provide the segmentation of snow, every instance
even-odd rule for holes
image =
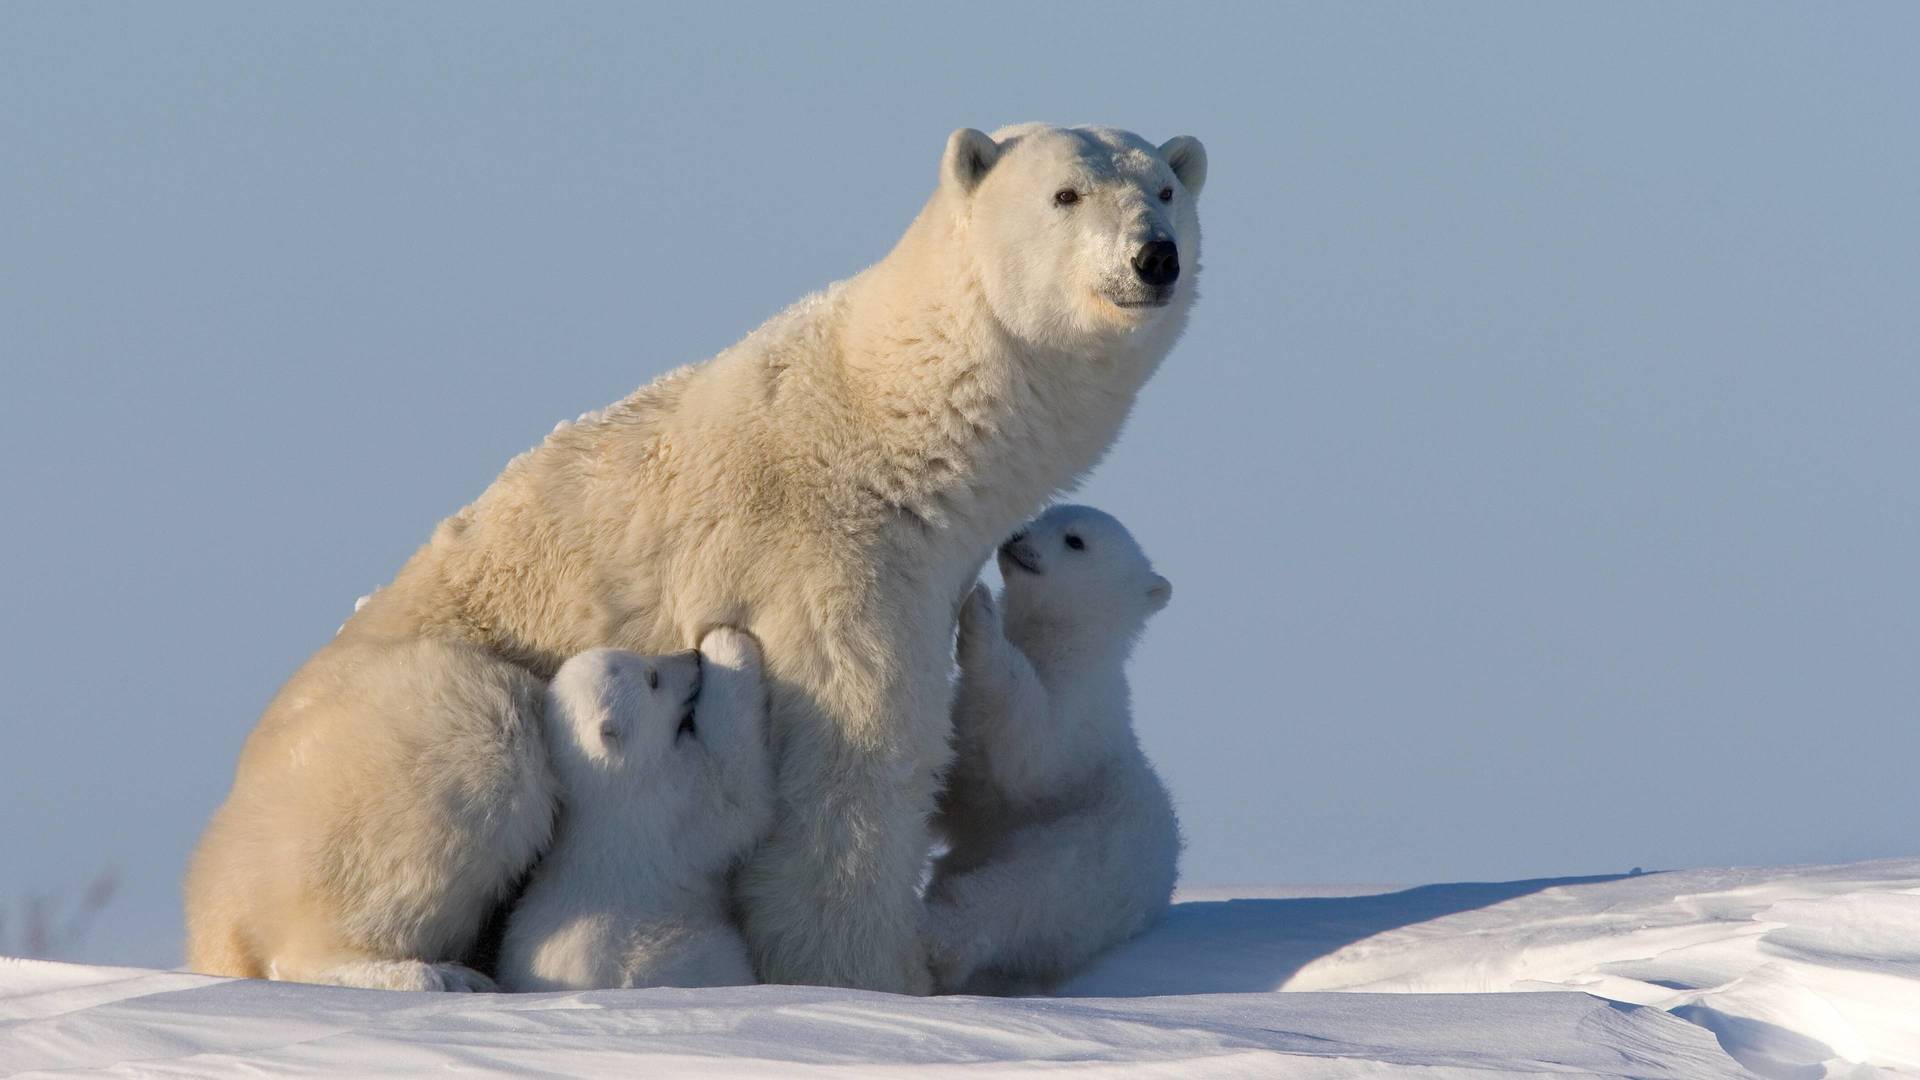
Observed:
[[[950,1074],[1197,1077],[1508,1076],[1586,1075],[1688,1078],[1920,1075],[1920,858],[1817,867],[1697,871],[1399,889],[1186,889],[1162,926],[1109,955],[1051,999],[911,998],[819,988],[767,987],[532,995],[414,995],[220,979],[182,973],[0,959],[0,1073],[90,1068],[128,1075],[407,1074],[452,1068],[475,1075],[878,1076]]]

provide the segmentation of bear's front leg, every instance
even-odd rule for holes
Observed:
[[[914,994],[933,992],[922,932],[923,911],[917,892],[929,845],[927,823],[948,749],[950,691],[943,640],[887,646],[884,634],[857,647],[815,636],[811,648],[797,639],[779,643],[794,649],[771,680],[778,804],[774,832],[755,852],[737,879],[736,892],[759,978],[764,982],[825,985]]]

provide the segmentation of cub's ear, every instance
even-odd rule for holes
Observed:
[[[610,714],[602,719],[599,729],[599,733],[602,743],[609,748],[618,747],[626,735],[626,727],[623,721]]]
[[[963,128],[954,132],[949,139],[944,153],[942,169],[942,185],[950,188],[962,196],[970,195],[995,164],[1000,154],[1000,148],[987,134],[975,129]]]
[[[1198,196],[1205,183],[1207,172],[1207,158],[1205,149],[1199,140],[1191,136],[1178,136],[1161,145],[1159,151],[1189,193]]]
[[[618,750],[629,734],[629,717],[634,703],[623,701],[621,695],[616,694],[598,703],[598,733],[602,746],[609,750]]]
[[[1165,607],[1171,598],[1172,588],[1170,581],[1163,576],[1155,575],[1147,593],[1153,611],[1157,612]]]

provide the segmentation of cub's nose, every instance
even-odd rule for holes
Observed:
[[[1032,574],[1039,574],[1042,569],[1038,552],[1027,540],[1025,531],[1016,534],[1001,546],[999,553],[1002,559],[1001,566],[1004,574],[1009,562],[1026,572]]]
[[[673,658],[688,664],[692,671],[686,687],[689,701],[698,695],[702,687],[704,670],[702,654],[695,648],[675,654]]]
[[[1179,276],[1178,250],[1175,243],[1167,240],[1156,240],[1144,244],[1138,251],[1132,261],[1132,265],[1140,279],[1146,284],[1157,288],[1172,285]]]

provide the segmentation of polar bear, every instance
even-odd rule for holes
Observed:
[[[729,627],[708,632],[698,652],[651,658],[620,650],[594,649],[568,660],[555,675],[546,698],[546,736],[561,790],[561,809],[552,848],[543,856],[507,923],[497,972],[502,988],[515,991],[752,984],[755,980],[747,945],[728,914],[727,873],[772,826],[772,774],[766,739],[767,700],[758,647],[749,636]]]
[[[242,751],[231,792],[198,845],[185,882],[189,967],[210,973],[377,985],[465,987],[479,927],[549,842],[555,788],[539,733],[542,686],[569,656],[603,645],[654,656],[690,646],[711,626],[740,626],[759,638],[767,663],[775,754],[777,823],[735,879],[744,927],[761,979],[919,993],[930,990],[918,892],[938,774],[948,761],[953,623],[961,595],[1000,539],[1099,460],[1188,319],[1201,240],[1196,203],[1208,170],[1202,144],[1185,136],[1156,145],[1122,130],[1025,125],[988,134],[964,128],[948,138],[935,191],[890,253],[869,269],[802,300],[714,358],[673,372],[517,457],[478,499],[451,517],[273,699]]]
[[[1113,517],[1087,506],[1053,506],[999,550],[1005,622],[985,586],[976,586],[961,610],[956,648],[961,674],[954,716],[956,756],[935,824],[951,846],[937,863],[926,894],[932,962],[941,989],[975,993],[1037,992],[1072,974],[1103,950],[1143,931],[1165,912],[1175,883],[1181,840],[1170,796],[1139,747],[1132,726],[1125,664],[1144,623],[1170,599],[1171,585],[1154,571],[1130,533]]]

